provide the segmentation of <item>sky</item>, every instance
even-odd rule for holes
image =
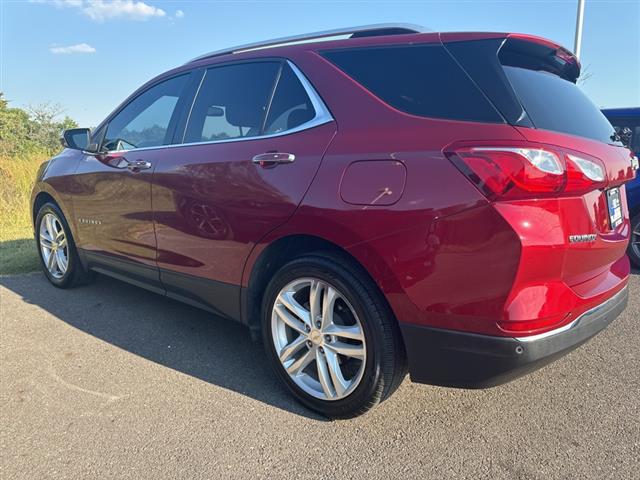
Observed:
[[[436,31],[493,31],[529,33],[549,38],[573,50],[577,0],[555,1],[538,0],[394,1],[265,1],[245,0],[227,1],[205,0],[170,1],[152,0],[0,0],[0,89],[13,106],[23,107],[47,102],[58,105],[82,126],[95,126],[135,89],[156,75],[209,51],[266,39],[349,26],[391,22],[417,23]],[[586,0],[581,63],[590,76],[580,85],[599,107],[640,106],[640,0]]]

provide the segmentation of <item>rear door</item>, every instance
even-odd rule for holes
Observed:
[[[255,61],[210,67],[205,73],[190,111],[184,134],[156,167],[153,186],[153,208],[158,247],[158,264],[162,281],[169,295],[233,318],[239,318],[239,297],[243,266],[253,246],[267,233],[285,222],[294,212],[315,175],[325,150],[337,129],[328,111],[306,79],[293,64],[279,60]]]

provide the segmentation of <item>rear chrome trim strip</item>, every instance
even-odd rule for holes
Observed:
[[[578,326],[584,318],[590,316],[598,311],[606,309],[610,306],[617,303],[621,297],[628,293],[628,286],[625,286],[624,288],[612,297],[600,304],[585,312],[576,319],[569,323],[563,326],[553,330],[536,335],[524,337],[514,337],[517,341],[525,343],[532,342],[554,336],[560,334]]]

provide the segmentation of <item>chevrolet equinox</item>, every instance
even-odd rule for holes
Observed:
[[[280,381],[305,405],[330,417],[353,417],[370,409],[393,393],[408,372],[414,382],[466,388],[483,388],[501,384],[551,362],[600,332],[626,307],[630,264],[625,255],[630,229],[624,184],[635,177],[636,160],[598,108],[576,87],[581,65],[570,51],[550,41],[529,35],[498,33],[436,33],[405,25],[377,25],[274,40],[207,54],[154,78],[136,91],[95,129],[74,129],[63,132],[64,150],[40,169],[32,198],[34,229],[44,273],[52,284],[63,289],[89,281],[97,271],[240,322],[263,340],[267,357]]]

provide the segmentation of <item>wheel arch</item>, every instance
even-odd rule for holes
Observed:
[[[249,326],[253,334],[260,331],[260,311],[264,292],[271,278],[284,264],[293,259],[307,254],[318,253],[330,254],[343,260],[353,266],[370,281],[372,287],[376,289],[397,325],[397,319],[383,291],[363,264],[351,253],[339,245],[321,237],[307,234],[292,234],[277,239],[266,246],[253,264],[249,276],[247,285],[242,288],[241,299],[242,322]]]
[[[32,223],[35,228],[35,222],[39,211],[41,207],[45,204],[50,202],[56,204],[58,208],[62,208],[59,202],[49,193],[45,191],[40,191],[34,198],[32,208]]]
[[[62,212],[74,238],[76,238],[76,224],[72,214],[73,210],[73,204],[69,201],[64,201],[63,196],[60,192],[58,192],[50,185],[46,182],[39,182],[34,189],[38,190],[33,192],[31,204],[32,206],[32,223],[35,228],[35,221],[39,210],[45,203],[50,202],[55,204]]]
[[[70,232],[69,232],[74,241],[77,241],[77,236],[75,219],[70,214],[71,206],[64,203],[57,198],[57,195],[48,188],[46,188],[46,184],[43,184],[45,188],[41,188],[38,192],[33,194],[32,207],[32,224],[35,232],[36,225],[35,224],[39,210],[45,203],[53,203],[59,208],[63,215],[69,228]]]

